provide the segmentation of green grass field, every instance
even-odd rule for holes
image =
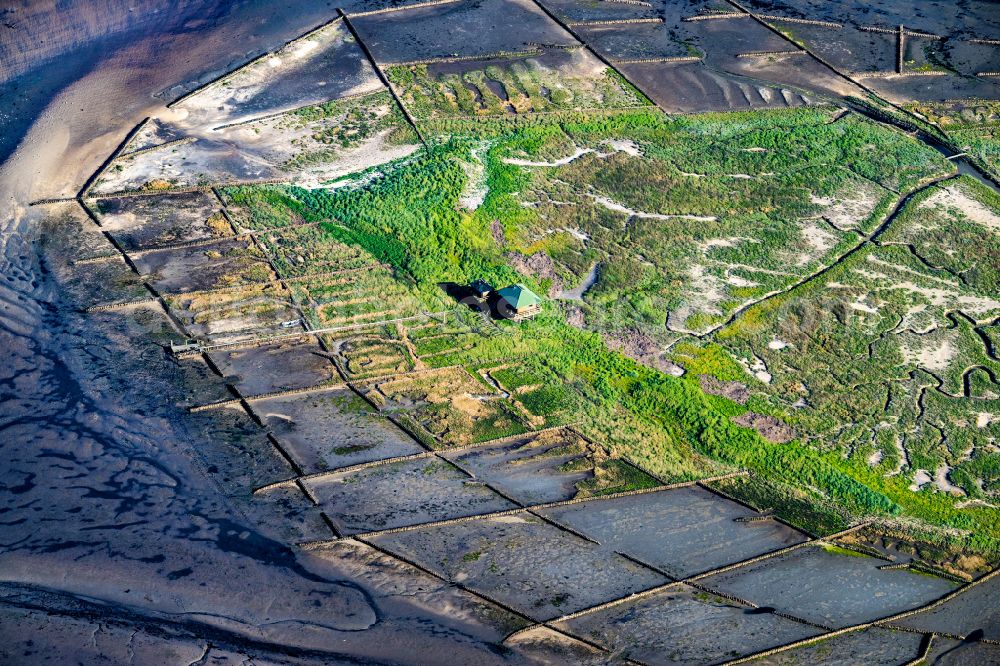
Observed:
[[[972,184],[953,180],[915,196],[874,244],[865,242],[903,196],[954,170],[940,155],[904,134],[851,114],[839,118],[831,109],[807,109],[669,118],[649,111],[428,125],[429,147],[355,186],[324,190],[283,187],[235,188],[226,195],[261,226],[315,221],[330,243],[391,266],[398,293],[378,278],[373,289],[416,303],[441,297],[440,284],[483,278],[497,285],[522,282],[551,297],[535,319],[489,325],[458,306],[447,324],[421,323],[408,338],[426,367],[464,366],[474,375],[484,368],[528,412],[520,416],[576,423],[581,432],[667,479],[693,479],[736,469],[749,469],[760,483],[730,489],[817,533],[835,531],[855,518],[877,518],[929,539],[996,557],[1000,552],[1000,513],[988,502],[998,492],[998,462],[986,443],[999,434],[1000,419],[983,421],[982,413],[1000,413],[989,372],[1000,372],[982,339],[996,340],[996,245],[975,240],[996,232],[936,195],[953,187],[994,214],[997,203]],[[419,415],[428,433],[475,442],[516,431],[515,422],[465,423],[443,406]],[[321,322],[346,320],[360,304],[337,306],[342,297],[318,285],[309,290]],[[703,391],[700,375],[743,383],[750,395],[744,403]],[[955,493],[925,483],[911,491],[917,469],[933,473],[947,464]],[[770,441],[764,428],[739,426],[734,420],[791,427],[791,442]],[[597,280],[578,300],[559,298],[598,265]],[[687,370],[681,377],[659,371],[647,357],[658,355]],[[621,341],[638,335],[655,350],[641,355]],[[323,239],[310,231],[309,243],[322,246]],[[963,379],[969,365],[986,368]]]

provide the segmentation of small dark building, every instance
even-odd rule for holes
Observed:
[[[477,279],[470,284],[470,289],[476,298],[482,300],[487,298],[493,293],[493,286],[481,279]]]

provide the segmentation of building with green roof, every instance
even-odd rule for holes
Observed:
[[[517,320],[534,316],[540,312],[542,299],[536,294],[523,284],[516,284],[499,289],[496,293],[499,298],[498,309],[503,316]]]

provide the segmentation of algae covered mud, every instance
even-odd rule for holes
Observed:
[[[992,137],[996,27],[986,3],[971,2],[899,29],[906,3],[882,2],[873,18],[847,2],[836,22],[811,3],[437,1],[282,7],[259,3],[175,7],[162,21],[111,14],[106,34],[39,53],[36,59],[91,51],[70,69],[39,80],[18,34],[11,86],[59,90],[20,114],[33,122],[0,173],[8,215],[4,220],[2,467],[0,530],[0,661],[13,664],[64,661],[139,663],[998,663],[1000,618],[988,601],[1000,579],[998,294],[1000,214]],[[494,298],[470,293],[474,279],[545,295],[535,316],[506,321]],[[876,59],[857,43],[892,38],[897,58]],[[44,31],[54,17],[22,8],[24,22]],[[915,81],[946,80],[947,102]]]

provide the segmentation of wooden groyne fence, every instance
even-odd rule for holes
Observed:
[[[464,0],[427,0],[429,1],[404,4],[399,6],[367,11],[357,12],[351,12],[347,15],[351,18],[360,18],[401,12],[460,3]]]
[[[673,64],[694,63],[701,62],[703,58],[696,56],[680,56],[678,57],[652,57],[642,58],[620,59],[611,60],[613,64],[618,65],[643,64]]]
[[[610,4],[618,4],[625,5],[638,6],[647,8],[651,8],[654,6],[652,4],[643,0],[599,0],[603,2]]]
[[[540,47],[516,51],[496,51],[488,53],[466,56],[457,56],[441,57],[404,61],[388,62],[382,63],[382,67],[408,67],[424,65],[442,64],[485,61],[499,59],[511,59],[541,56],[544,52]]]
[[[843,29],[843,24],[835,22],[782,16],[769,14],[757,14],[746,12],[712,12],[685,17],[681,19],[684,22],[693,22],[711,20],[724,20],[746,18],[756,18],[759,20],[808,25],[832,29]]]
[[[127,158],[136,157],[153,152],[169,148],[174,148],[196,142],[199,138],[192,136],[188,136],[140,149],[124,152],[118,155],[117,158]]]
[[[764,51],[737,53],[736,57],[747,59],[752,58],[775,57],[796,56],[809,55],[805,50],[790,50]]]
[[[630,18],[626,19],[612,19],[585,21],[570,21],[565,24],[571,27],[611,27],[627,25],[646,24],[662,24],[665,22],[660,18]]]

